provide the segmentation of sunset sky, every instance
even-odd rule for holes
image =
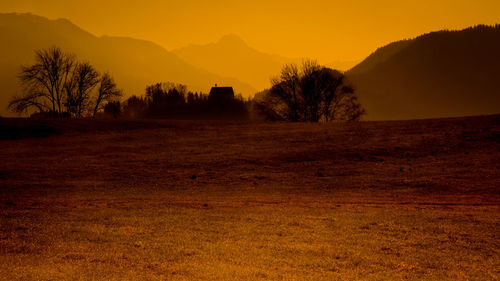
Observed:
[[[275,1],[265,0],[241,1],[217,0],[184,0],[180,1],[150,0],[137,1],[117,0],[0,0],[0,12],[29,12],[53,19],[66,18],[95,35],[125,36],[154,41],[169,50],[191,44],[203,44],[213,42],[225,34],[233,33],[239,35],[250,45],[262,51],[290,57],[306,57],[317,58],[324,63],[338,60],[343,61],[357,60],[366,57],[378,47],[396,40],[413,37],[431,31],[443,29],[457,29],[481,23],[486,24],[500,23],[500,0],[381,0],[377,1],[367,0],[344,1],[326,0],[279,0]]]

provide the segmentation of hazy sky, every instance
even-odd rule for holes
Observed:
[[[353,60],[364,58],[378,47],[396,40],[413,37],[431,31],[443,29],[457,29],[481,23],[488,24],[500,23],[500,0],[356,0],[352,1],[322,0],[258,0],[240,1],[218,0],[183,0],[179,1],[155,0],[128,1],[124,0],[0,0],[0,12],[29,12],[50,18],[67,18],[84,29],[96,35],[109,35],[126,36],[154,41],[168,49],[172,49],[193,43],[198,44],[213,42],[225,34],[233,33],[239,35],[250,45],[262,51],[293,57],[317,57],[324,63],[336,60]]]

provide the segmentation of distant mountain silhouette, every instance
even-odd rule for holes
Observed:
[[[344,72],[350,69],[359,64],[362,60],[360,59],[358,60],[337,60],[326,64],[325,66],[330,68]]]
[[[365,119],[406,119],[474,115],[500,113],[500,24],[494,27],[488,26],[479,26],[458,31],[444,31],[434,32],[420,36],[414,39],[395,42],[379,49],[347,73],[356,88],[361,101],[367,110],[367,115]]]
[[[109,71],[115,78],[119,87],[124,89],[126,96],[134,94],[143,94],[146,86],[155,82],[168,81],[186,84],[192,91],[202,91],[207,93],[215,83],[232,86],[236,93],[241,93],[246,96],[254,94],[256,90],[251,86],[232,78],[226,78],[193,66],[187,63],[174,54],[151,42],[129,38],[103,36],[97,37],[87,32],[65,19],[53,20],[30,14],[0,14],[0,53],[0,115],[10,114],[5,109],[9,100],[13,94],[19,91],[19,86],[17,78],[21,64],[27,64],[33,62],[35,50],[56,45],[66,51],[75,53],[80,60],[89,61],[100,71]]]
[[[239,37],[233,34],[228,34],[215,43],[203,45],[192,45],[178,49],[172,51],[174,53],[187,62],[222,76],[234,76],[258,89],[270,88],[270,77],[278,75],[283,65],[289,63],[302,63],[302,58],[287,58],[275,55],[264,53],[249,46]]]
[[[52,20],[31,14],[0,14],[0,115],[11,115],[6,110],[7,101],[20,89],[17,77],[21,64],[30,64],[33,60],[35,50],[56,45],[67,51],[75,53],[79,59],[89,61],[100,71],[109,71],[115,78],[119,87],[125,90],[126,96],[143,93],[146,86],[159,81],[170,81],[186,84],[191,90],[208,92],[214,84],[232,86],[236,92],[246,96],[270,87],[269,77],[278,75],[284,63],[301,63],[302,59],[287,58],[261,52],[247,45],[242,39],[235,35],[224,36],[216,43],[204,45],[193,45],[169,52],[152,42],[120,37],[94,36],[65,19]],[[403,119],[441,117],[500,113],[500,27],[478,26],[459,31],[442,31],[429,33],[416,38],[392,43],[379,49],[346,73],[355,86],[361,102],[367,110],[366,119]],[[341,69],[348,66],[337,62],[327,66]]]

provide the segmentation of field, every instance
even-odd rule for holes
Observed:
[[[0,119],[0,280],[500,280],[500,115],[429,120],[316,124],[132,120],[50,120]]]

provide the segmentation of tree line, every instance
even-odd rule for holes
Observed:
[[[147,87],[143,96],[133,96],[127,99],[121,106],[117,103],[106,112],[114,115],[118,113],[130,118],[161,118],[204,119],[221,118],[230,119],[262,119],[274,121],[310,122],[350,121],[359,120],[365,112],[358,100],[353,87],[349,83],[346,77],[339,71],[320,66],[316,61],[304,61],[301,67],[294,65],[285,65],[282,69],[280,76],[272,79],[272,87],[255,95],[253,99],[244,100],[241,95],[229,100],[213,100],[209,94],[188,91],[185,85],[168,82],[151,85]]]
[[[35,63],[28,66],[22,66],[19,76],[22,86],[22,94],[13,96],[8,106],[13,112],[24,113],[34,108],[48,116],[71,117],[95,117],[99,111],[103,110],[106,103],[119,99],[122,95],[122,91],[118,89],[111,75],[107,72],[100,74],[90,63],[77,61],[75,55],[63,52],[59,47],[50,47],[52,48],[35,51]]]
[[[22,113],[34,108],[47,116],[56,117],[95,117],[101,111],[110,116],[132,118],[216,119],[262,119],[276,121],[309,122],[344,120],[350,121],[359,119],[365,112],[358,100],[353,87],[349,83],[343,73],[320,65],[314,61],[304,61],[302,65],[285,65],[282,69],[280,75],[271,79],[271,88],[255,95],[253,99],[244,100],[241,95],[234,96],[231,88],[230,98],[220,98],[207,94],[189,91],[185,85],[170,82],[153,84],[146,87],[144,94],[139,96],[133,95],[121,103],[119,99],[123,95],[109,73],[100,74],[89,62],[78,62],[73,54],[66,53],[56,46],[48,49],[36,51],[34,65],[23,66],[19,77],[23,86],[22,94],[13,97],[9,104],[11,111]]]
[[[251,102],[250,100],[244,100],[242,96],[238,95],[232,99],[220,100],[216,99],[209,95],[201,92],[193,92],[188,90],[186,85],[165,82],[163,83],[157,83],[146,87],[145,94],[141,96],[134,95],[124,101],[121,110],[121,115],[130,118],[157,118],[190,119],[249,119],[249,113]],[[119,108],[113,109],[109,108],[106,112],[114,115]]]

